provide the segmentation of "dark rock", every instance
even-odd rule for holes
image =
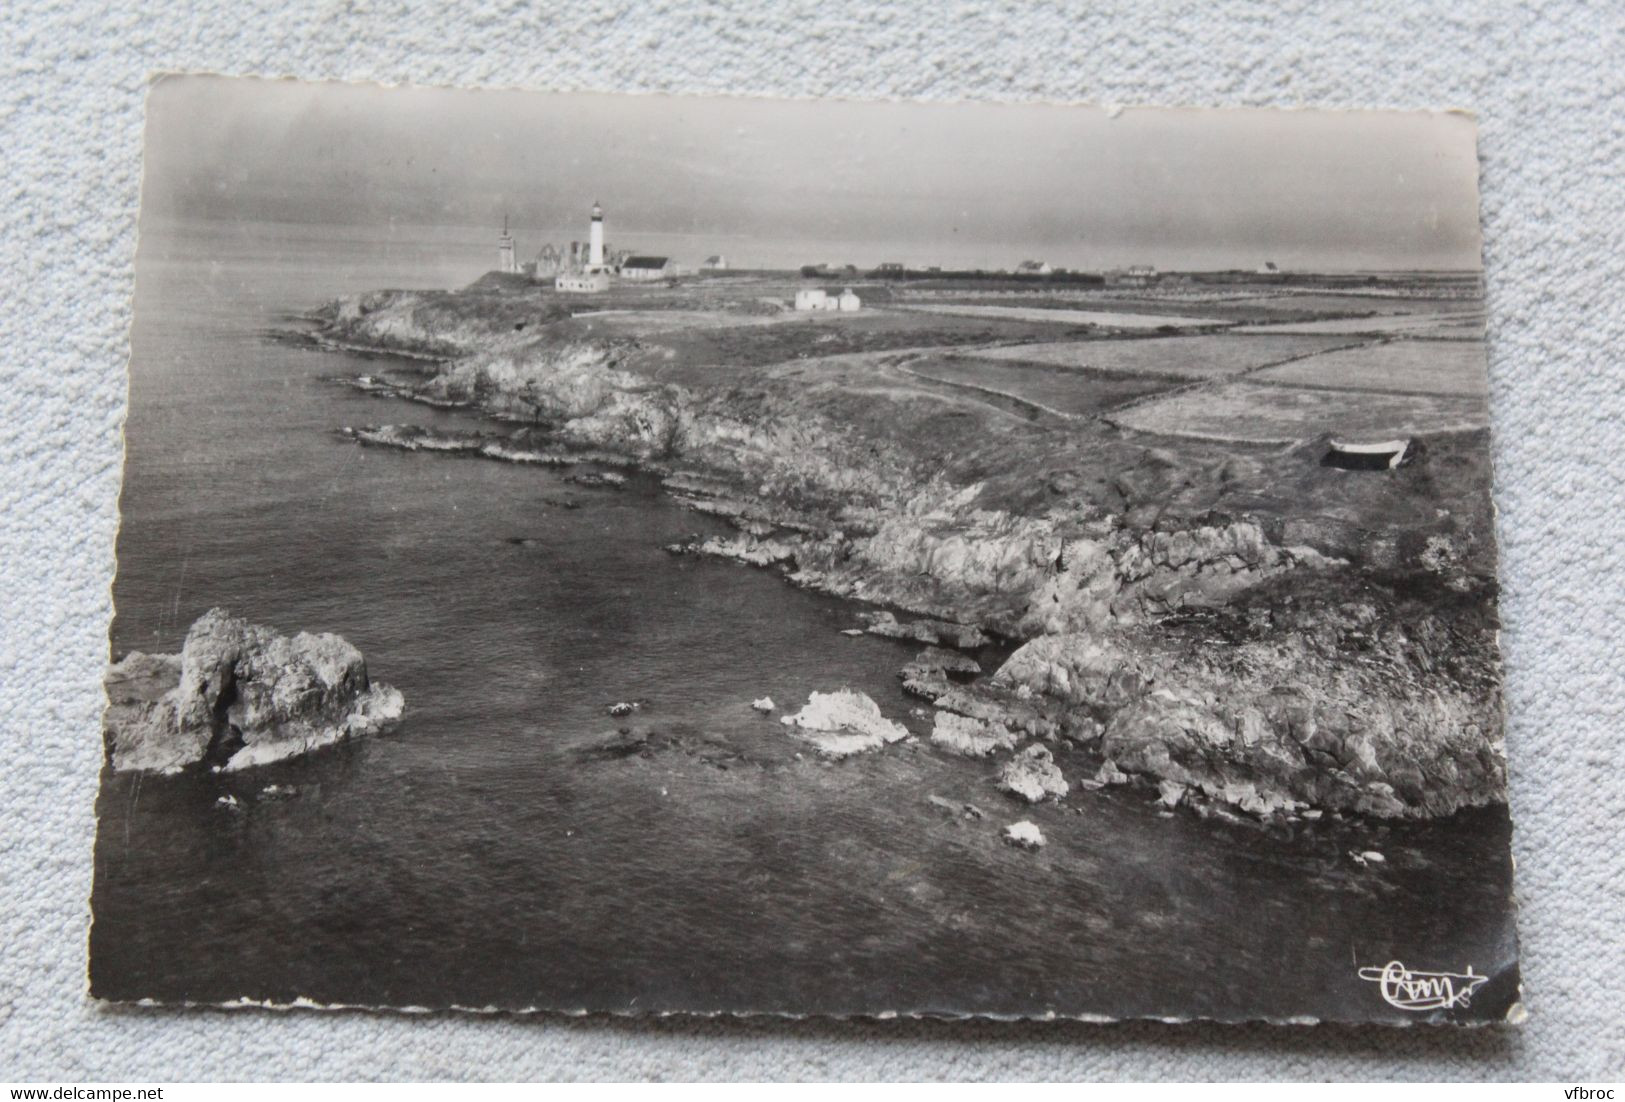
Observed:
[[[226,771],[264,764],[388,728],[403,714],[403,699],[397,689],[371,683],[361,653],[337,635],[301,633],[290,638],[213,609],[194,622],[179,655],[132,654],[109,670],[105,682],[109,702],[104,722],[114,769],[174,772],[207,759]]]

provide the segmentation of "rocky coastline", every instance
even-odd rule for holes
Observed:
[[[406,426],[355,426],[345,430],[365,444],[546,464],[641,467],[692,509],[728,520],[737,533],[672,546],[781,572],[790,582],[876,606],[864,630],[933,647],[900,673],[908,690],[933,705],[932,743],[952,753],[992,757],[1019,771],[1061,740],[1096,754],[1104,772],[1157,787],[1165,802],[1222,806],[1263,818],[1334,812],[1379,817],[1435,817],[1504,800],[1493,553],[1482,434],[1433,439],[1422,462],[1374,477],[1321,467],[1322,439],[1280,449],[1139,437],[1097,418],[1050,426],[918,385],[882,354],[797,355],[743,372],[725,364],[710,383],[676,369],[683,351],[659,330],[592,332],[562,307],[452,292],[383,292],[334,302],[317,314],[321,342],[424,357],[418,377],[367,388],[434,405],[463,405],[488,414],[494,429],[460,437]],[[1002,660],[983,676],[973,654],[996,641]]]

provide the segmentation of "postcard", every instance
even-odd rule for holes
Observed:
[[[89,958],[90,994],[119,1003],[565,1012],[1471,1023],[1521,1018],[1505,765],[1474,120],[1462,113],[1174,109],[555,94],[176,76],[155,81],[149,100]]]

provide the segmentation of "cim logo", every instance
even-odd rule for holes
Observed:
[[[1465,973],[1411,971],[1398,961],[1392,961],[1381,967],[1362,967],[1357,974],[1361,979],[1377,983],[1384,1000],[1396,1008],[1409,1011],[1424,1011],[1469,1006],[1472,993],[1489,978],[1476,974],[1470,964]]]

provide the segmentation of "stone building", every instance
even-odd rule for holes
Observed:
[[[534,276],[539,280],[551,280],[565,270],[565,263],[563,254],[550,243],[544,245],[542,249],[537,256],[534,267]]]

